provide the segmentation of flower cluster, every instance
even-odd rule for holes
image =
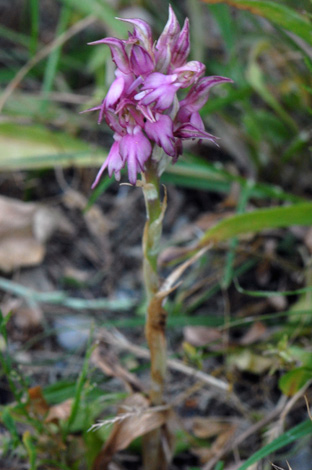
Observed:
[[[110,176],[114,173],[117,180],[120,180],[120,170],[127,164],[130,183],[135,184],[138,172],[144,171],[146,161],[153,156],[156,148],[160,148],[175,162],[182,151],[182,140],[187,139],[207,139],[215,143],[216,138],[205,130],[199,111],[206,102],[211,88],[217,84],[232,81],[227,78],[216,76],[204,77],[205,67],[203,63],[196,61],[186,61],[190,51],[189,22],[186,18],[182,30],[173,11],[169,5],[169,19],[158,40],[154,44],[150,26],[142,19],[120,19],[133,25],[133,31],[126,40],[109,37],[90,44],[105,44],[109,46],[116,68],[114,81],[101,105],[91,109],[99,111],[99,124],[104,119],[114,132],[114,141],[107,158],[96,177],[93,187],[97,184],[106,166]],[[177,97],[178,90],[187,89],[184,97],[180,102]]]

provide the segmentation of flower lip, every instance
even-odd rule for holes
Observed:
[[[158,146],[163,148],[166,153],[171,156],[175,156],[175,152],[173,131],[173,124],[171,118],[167,115],[162,115],[158,113],[156,115],[156,119],[154,122],[146,121],[144,130],[149,138],[155,141]]]
[[[102,165],[91,187],[93,190],[97,186],[104,171],[108,167],[109,175],[111,178],[113,171],[117,180],[121,179],[120,178],[120,170],[123,168],[124,164],[120,155],[119,150],[119,142],[115,141],[112,146],[108,155],[105,161]]]
[[[128,134],[121,139],[120,144],[120,154],[124,162],[127,161],[128,167],[128,174],[130,183],[134,185],[136,183],[137,175],[138,171],[144,171],[144,167],[145,163],[151,155],[152,149],[151,143],[143,133],[139,127],[133,130],[133,134]]]

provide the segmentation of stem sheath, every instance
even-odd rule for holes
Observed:
[[[163,404],[163,396],[166,372],[166,364],[167,360],[165,331],[167,315],[166,311],[162,308],[162,299],[157,296],[159,288],[159,281],[157,264],[160,247],[160,241],[162,230],[163,219],[166,206],[166,197],[162,203],[160,197],[160,187],[159,178],[157,172],[157,163],[150,159],[143,174],[143,190],[147,217],[143,237],[143,273],[145,289],[148,302],[145,332],[151,356],[151,383],[150,398],[152,406],[158,406]],[[146,435],[144,441],[143,458],[145,470],[165,470],[167,467],[167,460],[164,454],[162,443],[164,429],[159,428]]]

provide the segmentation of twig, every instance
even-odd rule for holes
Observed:
[[[306,395],[304,395],[304,397],[307,409],[307,412],[310,419],[312,422],[312,415],[309,407],[309,403]]]
[[[216,378],[208,374],[193,368],[184,364],[180,361],[175,359],[169,359],[168,364],[169,368],[181,372],[214,388],[220,392],[221,391],[226,393],[230,391],[230,385],[226,382]],[[118,331],[114,333],[101,329],[98,335],[98,338],[103,340],[108,343],[113,345],[120,349],[125,349],[131,352],[137,356],[145,359],[149,359],[150,355],[148,350],[139,346],[137,346],[131,343]]]
[[[304,386],[293,395],[286,405],[279,419],[278,426],[280,432],[283,430],[284,426],[284,422],[288,414],[291,410],[295,404],[305,393],[307,389],[311,384],[312,380],[309,380]]]
[[[250,436],[258,431],[269,423],[279,415],[283,410],[285,405],[286,397],[282,397],[281,402],[273,409],[271,413],[258,422],[251,426],[244,432],[239,435],[236,439],[227,445],[218,452],[203,468],[203,470],[212,470],[218,461],[226,454],[232,451]]]
[[[93,16],[89,16],[84,18],[76,23],[70,28],[65,32],[57,37],[53,41],[43,48],[24,65],[6,87],[2,96],[0,99],[0,112],[1,112],[6,102],[16,88],[32,68],[38,63],[42,60],[49,55],[52,50],[62,45],[72,37],[92,24],[97,19]]]

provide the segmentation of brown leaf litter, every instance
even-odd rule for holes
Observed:
[[[59,225],[60,221],[58,213],[52,209],[36,203],[27,203],[6,197],[0,196],[0,270],[8,273],[18,268],[28,266],[33,266],[42,262],[45,254],[45,243]]]

